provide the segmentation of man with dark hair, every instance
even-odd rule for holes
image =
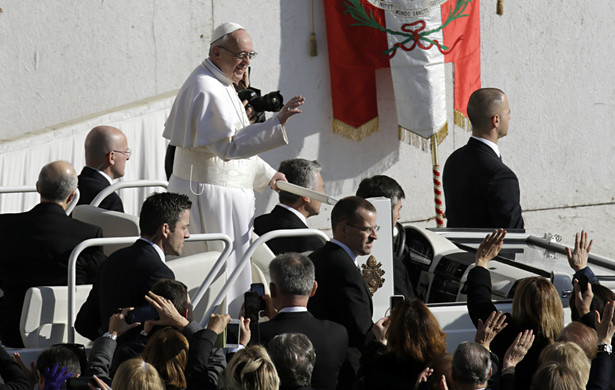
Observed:
[[[274,337],[268,344],[267,350],[276,368],[280,381],[280,389],[302,389],[317,388],[310,383],[316,358],[316,352],[309,338],[303,334],[297,333],[284,333]]]
[[[279,204],[268,214],[262,215],[254,219],[254,232],[260,236],[273,230],[286,229],[307,229],[307,218],[320,214],[321,202],[284,191],[279,191]],[[311,161],[297,158],[282,161],[278,171],[284,174],[289,183],[297,185],[322,193],[324,189],[324,184],[321,173],[322,165],[317,160]],[[314,236],[279,238],[268,240],[267,244],[274,254],[289,252],[300,252],[313,251],[323,246],[324,242],[320,237]]]
[[[80,193],[78,204],[90,204],[95,197],[104,189],[111,185],[113,181],[124,176],[126,162],[130,159],[131,151],[128,147],[127,138],[121,130],[110,126],[96,126],[88,134],[84,143],[86,165],[82,170],[78,178],[78,186]],[[99,207],[109,210],[124,212],[122,201],[116,193],[112,193],[101,202]]]
[[[37,183],[37,190],[40,195],[40,203],[28,212],[0,215],[0,243],[4,249],[0,261],[0,286],[5,293],[0,308],[0,335],[5,346],[23,347],[19,326],[20,316],[26,291],[33,286],[67,285],[68,260],[73,249],[84,240],[102,237],[102,231],[100,227],[75,220],[66,215],[66,210],[72,201],[77,189],[77,175],[71,164],[65,161],[56,161],[46,165],[41,169]],[[98,266],[106,259],[100,247],[92,247],[82,252],[77,261],[76,272],[78,284],[92,283],[95,279]]]
[[[356,196],[350,196],[342,199],[336,203],[331,214],[333,239],[309,256],[315,267],[315,278],[318,284],[318,289],[308,304],[308,310],[317,318],[331,320],[344,326],[349,334],[349,358],[353,368],[358,368],[360,352],[372,327],[373,304],[370,293],[356,262],[357,256],[370,254],[374,240],[376,240],[378,231],[376,210],[372,204],[364,199]]]
[[[155,282],[161,279],[175,279],[174,273],[165,265],[165,255],[181,255],[185,238],[188,238],[189,214],[191,203],[187,196],[173,193],[154,193],[145,200],[140,215],[141,236],[132,246],[115,251],[101,266],[98,277],[87,300],[81,308],[77,316],[75,327],[80,334],[93,340],[107,329],[108,319],[119,307],[138,307],[146,304],[145,296]]]
[[[492,372],[491,362],[491,357],[489,352],[486,348],[479,344],[474,342],[462,342],[457,348],[453,356],[452,365],[452,375],[455,385],[455,389],[464,390],[485,389]]]
[[[349,384],[348,372],[342,371],[348,345],[348,336],[345,328],[341,325],[331,321],[317,319],[307,310],[308,300],[315,292],[318,286],[315,280],[315,270],[312,261],[304,255],[297,253],[285,253],[275,257],[269,264],[271,298],[268,302],[266,313],[270,321],[252,324],[251,342],[263,344],[269,348],[272,339],[278,335],[285,333],[299,333],[308,337],[317,353],[311,382],[313,388],[335,389],[339,382]]]
[[[69,377],[79,377],[81,374],[81,366],[79,358],[75,353],[65,346],[61,345],[57,345],[45,349],[39,356],[36,363],[36,368],[38,380],[38,390],[49,389],[59,389]]]
[[[406,235],[402,225],[397,223],[400,218],[400,211],[402,207],[402,201],[405,197],[405,193],[397,181],[390,177],[383,175],[377,175],[362,180],[356,193],[356,195],[365,199],[375,197],[385,197],[391,200],[393,229],[397,229],[397,235],[396,239],[400,241],[400,235]],[[393,257],[394,294],[411,298],[415,297],[415,293],[409,278],[408,271],[402,261],[403,251],[403,247],[398,251],[394,250]],[[397,244],[393,241],[394,249]]]
[[[520,192],[518,178],[502,161],[497,143],[499,139],[507,135],[511,116],[507,97],[501,90],[493,88],[485,88],[475,91],[470,97],[467,110],[472,126],[472,135],[467,144],[450,155],[445,164],[443,172],[443,184],[445,196],[447,227],[524,229],[524,224],[520,202]]]

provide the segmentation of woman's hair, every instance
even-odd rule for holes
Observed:
[[[220,378],[220,385],[222,389],[235,390],[277,390],[279,387],[279,378],[274,365],[265,348],[259,345],[254,345],[238,351],[233,357],[225,369]]]
[[[590,311],[596,310],[602,315],[606,302],[611,301],[615,301],[615,293],[610,289],[601,285],[592,283],[591,286],[594,296],[591,302]],[[570,305],[571,313],[571,317],[573,321],[577,321],[581,318],[576,307],[575,296],[576,295],[572,294],[569,301]]]
[[[531,390],[543,390],[547,389],[568,390],[582,390],[586,388],[585,383],[581,382],[580,378],[568,368],[565,365],[554,362],[550,362],[540,366],[534,375],[531,384]]]
[[[164,390],[165,387],[158,373],[154,367],[140,358],[133,358],[122,363],[117,370],[112,382],[112,390]]]
[[[579,345],[589,359],[592,360],[597,356],[597,346],[598,340],[596,331],[580,322],[576,321],[573,321],[562,330],[555,341],[560,342],[572,342]]]
[[[557,291],[551,282],[541,277],[530,277],[521,280],[517,288],[513,299],[512,312],[513,319],[520,325],[524,326],[528,326],[535,330],[537,334],[544,336],[549,342],[553,342],[562,329],[564,322],[563,308]]]
[[[578,376],[581,383],[585,384],[588,382],[591,365],[591,363],[580,346],[572,342],[557,342],[546,347],[542,350],[539,356],[539,363],[542,364],[554,362],[565,366],[573,372],[573,374]]]
[[[435,317],[423,302],[415,298],[411,299],[407,298],[395,306],[391,314],[389,327],[387,331],[388,347],[388,351],[394,355],[397,360],[402,361],[410,361],[425,365],[435,357],[446,352],[446,336]]]
[[[142,354],[142,359],[153,365],[158,372],[165,385],[184,389],[187,385],[184,372],[187,363],[189,344],[186,338],[179,332],[173,328],[167,327],[156,332],[148,342]]]

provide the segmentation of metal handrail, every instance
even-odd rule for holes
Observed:
[[[0,187],[0,194],[7,193],[24,193],[37,192],[36,186],[22,185],[23,186],[18,186]],[[76,206],[80,197],[80,193],[77,187],[75,195],[72,200],[68,207],[65,211],[67,215],[70,215]]]
[[[27,185],[23,185],[21,186],[16,186],[0,187],[0,193],[13,193],[32,192],[36,192],[36,186]]]
[[[153,187],[159,186],[164,188],[168,188],[168,182],[163,180],[135,180],[133,181],[120,181],[113,184],[105,188],[94,198],[90,204],[94,206],[98,207],[105,198],[119,189],[128,188]]]
[[[68,264],[68,318],[67,322],[68,332],[68,343],[74,343],[75,337],[75,327],[74,329],[75,313],[76,273],[76,265],[78,257],[82,251],[89,247],[119,244],[126,244],[133,243],[140,237],[136,236],[129,237],[119,237],[97,238],[89,239],[82,242],[75,247],[71,253]],[[219,233],[213,234],[194,234],[185,240],[187,242],[220,240],[225,243],[225,247],[215,264],[213,269],[209,272],[201,286],[195,295],[195,299],[193,305],[196,306],[206,290],[212,282],[217,272],[214,272],[217,266],[219,268],[218,263],[223,264],[226,260],[231,251],[232,246],[232,242],[229,236]]]
[[[317,229],[283,229],[279,230],[274,230],[264,234],[251,244],[230,276],[206,312],[206,314],[201,323],[202,327],[206,326],[207,323],[211,314],[215,312],[225,297],[232,284],[234,284],[245,267],[250,261],[253,254],[261,245],[274,238],[297,237],[309,236],[313,235],[322,237],[325,241],[329,241],[329,237],[323,232]]]

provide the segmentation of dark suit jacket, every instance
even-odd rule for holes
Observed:
[[[254,219],[254,232],[260,236],[273,230],[288,229],[304,229],[309,227],[303,223],[303,221],[290,211],[281,206],[277,205],[269,214],[264,214]],[[320,248],[324,245],[325,241],[316,236],[306,236],[304,237],[294,237],[273,239],[267,242],[267,245],[272,251],[276,255],[281,253],[314,251]]]
[[[521,229],[525,226],[521,213],[519,183],[517,177],[502,161],[489,146],[471,137],[467,144],[453,153],[446,161],[443,173],[443,184],[445,197],[447,222],[447,227],[482,228],[514,228]]]
[[[0,311],[0,333],[5,345],[13,347],[23,346],[19,331],[19,323],[25,294],[28,288],[36,286],[67,285],[68,259],[74,247],[86,239],[102,237],[102,231],[100,227],[69,218],[59,205],[51,203],[41,203],[26,213],[0,215],[0,244],[3,249],[0,258],[0,287],[5,292]],[[104,261],[105,257],[100,246],[83,251],[77,262],[77,284],[93,283],[98,266]]]
[[[300,312],[279,313],[272,320],[252,325],[252,336],[251,343],[259,343],[265,346],[276,336],[283,333],[300,333],[306,335],[313,344],[316,354],[316,360],[312,376],[312,387],[320,389],[335,389],[340,371],[344,362],[348,345],[348,336],[345,327],[331,321],[317,319],[310,312]]]
[[[104,189],[110,185],[107,179],[94,169],[85,165],[78,177],[78,186],[80,194],[78,205],[85,204],[90,204],[93,199]],[[113,211],[124,212],[123,204],[120,198],[116,193],[112,193],[103,200],[99,206],[101,208]]]
[[[161,279],[175,279],[174,273],[161,260],[157,252],[149,242],[139,239],[132,246],[115,251],[100,267],[97,279],[86,301],[81,308],[76,318],[75,327],[80,334],[93,340],[107,331],[109,317],[119,308],[143,306],[147,304],[144,297],[155,282]]]
[[[328,241],[321,249],[314,252],[309,256],[315,265],[315,278],[318,284],[317,293],[308,301],[308,310],[317,318],[334,321],[344,326],[348,333],[350,347],[362,348],[373,324],[372,320],[373,306],[370,293],[360,271],[346,252],[337,244]]]

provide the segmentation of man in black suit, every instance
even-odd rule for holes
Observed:
[[[279,204],[268,214],[262,215],[254,219],[254,232],[260,236],[273,230],[286,229],[307,229],[307,218],[320,214],[321,202],[302,196],[297,195],[284,191],[279,191]],[[317,160],[312,161],[298,158],[282,161],[278,171],[284,174],[290,183],[323,193],[324,189],[324,184],[321,174],[322,166]],[[319,236],[304,236],[272,239],[266,243],[275,255],[282,253],[314,251],[324,245],[324,241]]]
[[[312,375],[312,388],[335,389],[342,366],[344,362],[348,345],[348,336],[344,327],[332,321],[316,319],[307,309],[309,298],[314,295],[318,286],[315,280],[315,270],[314,265],[308,257],[298,253],[285,253],[275,257],[269,265],[271,298],[268,302],[266,313],[270,321],[252,324],[251,342],[266,345],[276,336],[285,333],[300,333],[306,335],[312,343],[316,352],[316,361]]]
[[[397,181],[390,177],[385,175],[377,175],[362,180],[357,190],[356,195],[365,199],[369,198],[382,197],[388,198],[391,202],[393,229],[397,229],[397,235],[394,239],[393,268],[394,290],[394,295],[402,295],[409,298],[415,297],[414,291],[407,268],[402,261],[404,254],[405,244],[398,252],[396,249],[405,232],[402,225],[398,223],[401,215],[402,201],[405,197],[405,193]]]
[[[185,238],[189,237],[188,226],[191,203],[187,196],[173,193],[154,193],[145,200],[141,210],[139,222],[141,237],[132,246],[115,251],[101,266],[92,290],[76,317],[75,328],[80,334],[93,340],[107,329],[109,317],[119,308],[146,306],[145,296],[155,282],[161,279],[175,279],[174,274],[165,263],[165,255],[181,255]]]
[[[498,139],[507,135],[511,113],[507,97],[501,90],[493,88],[485,88],[475,91],[470,97],[467,110],[472,126],[472,136],[466,145],[454,152],[446,161],[443,173],[443,183],[446,205],[447,227],[481,228],[505,228],[524,229],[524,223],[520,203],[520,192],[518,178],[502,161],[497,143]]]
[[[85,142],[86,165],[80,173],[78,186],[80,193],[78,204],[89,204],[102,190],[111,185],[113,181],[124,176],[126,163],[131,155],[131,151],[128,147],[126,137],[123,132],[112,126],[97,126],[88,133]],[[122,201],[116,193],[112,193],[101,202],[99,207],[113,211],[124,212]]]
[[[5,293],[0,308],[0,335],[5,346],[23,347],[19,326],[24,297],[28,288],[36,286],[67,285],[67,275],[68,259],[75,246],[87,239],[102,237],[102,228],[69,218],[65,211],[75,196],[77,185],[77,175],[70,163],[63,161],[56,161],[46,165],[41,169],[36,186],[40,196],[40,203],[26,213],[0,215],[0,240],[3,250],[0,260],[0,286]],[[105,259],[100,247],[92,247],[82,252],[77,262],[77,284],[93,283],[98,267]]]
[[[356,256],[371,254],[373,241],[377,239],[377,212],[373,205],[365,199],[355,196],[340,199],[331,212],[333,239],[309,256],[315,265],[315,277],[318,284],[318,289],[307,305],[309,310],[316,318],[331,320],[344,326],[349,334],[349,359],[352,366],[357,369],[361,350],[366,342],[372,326],[373,305],[370,293],[356,262]]]

